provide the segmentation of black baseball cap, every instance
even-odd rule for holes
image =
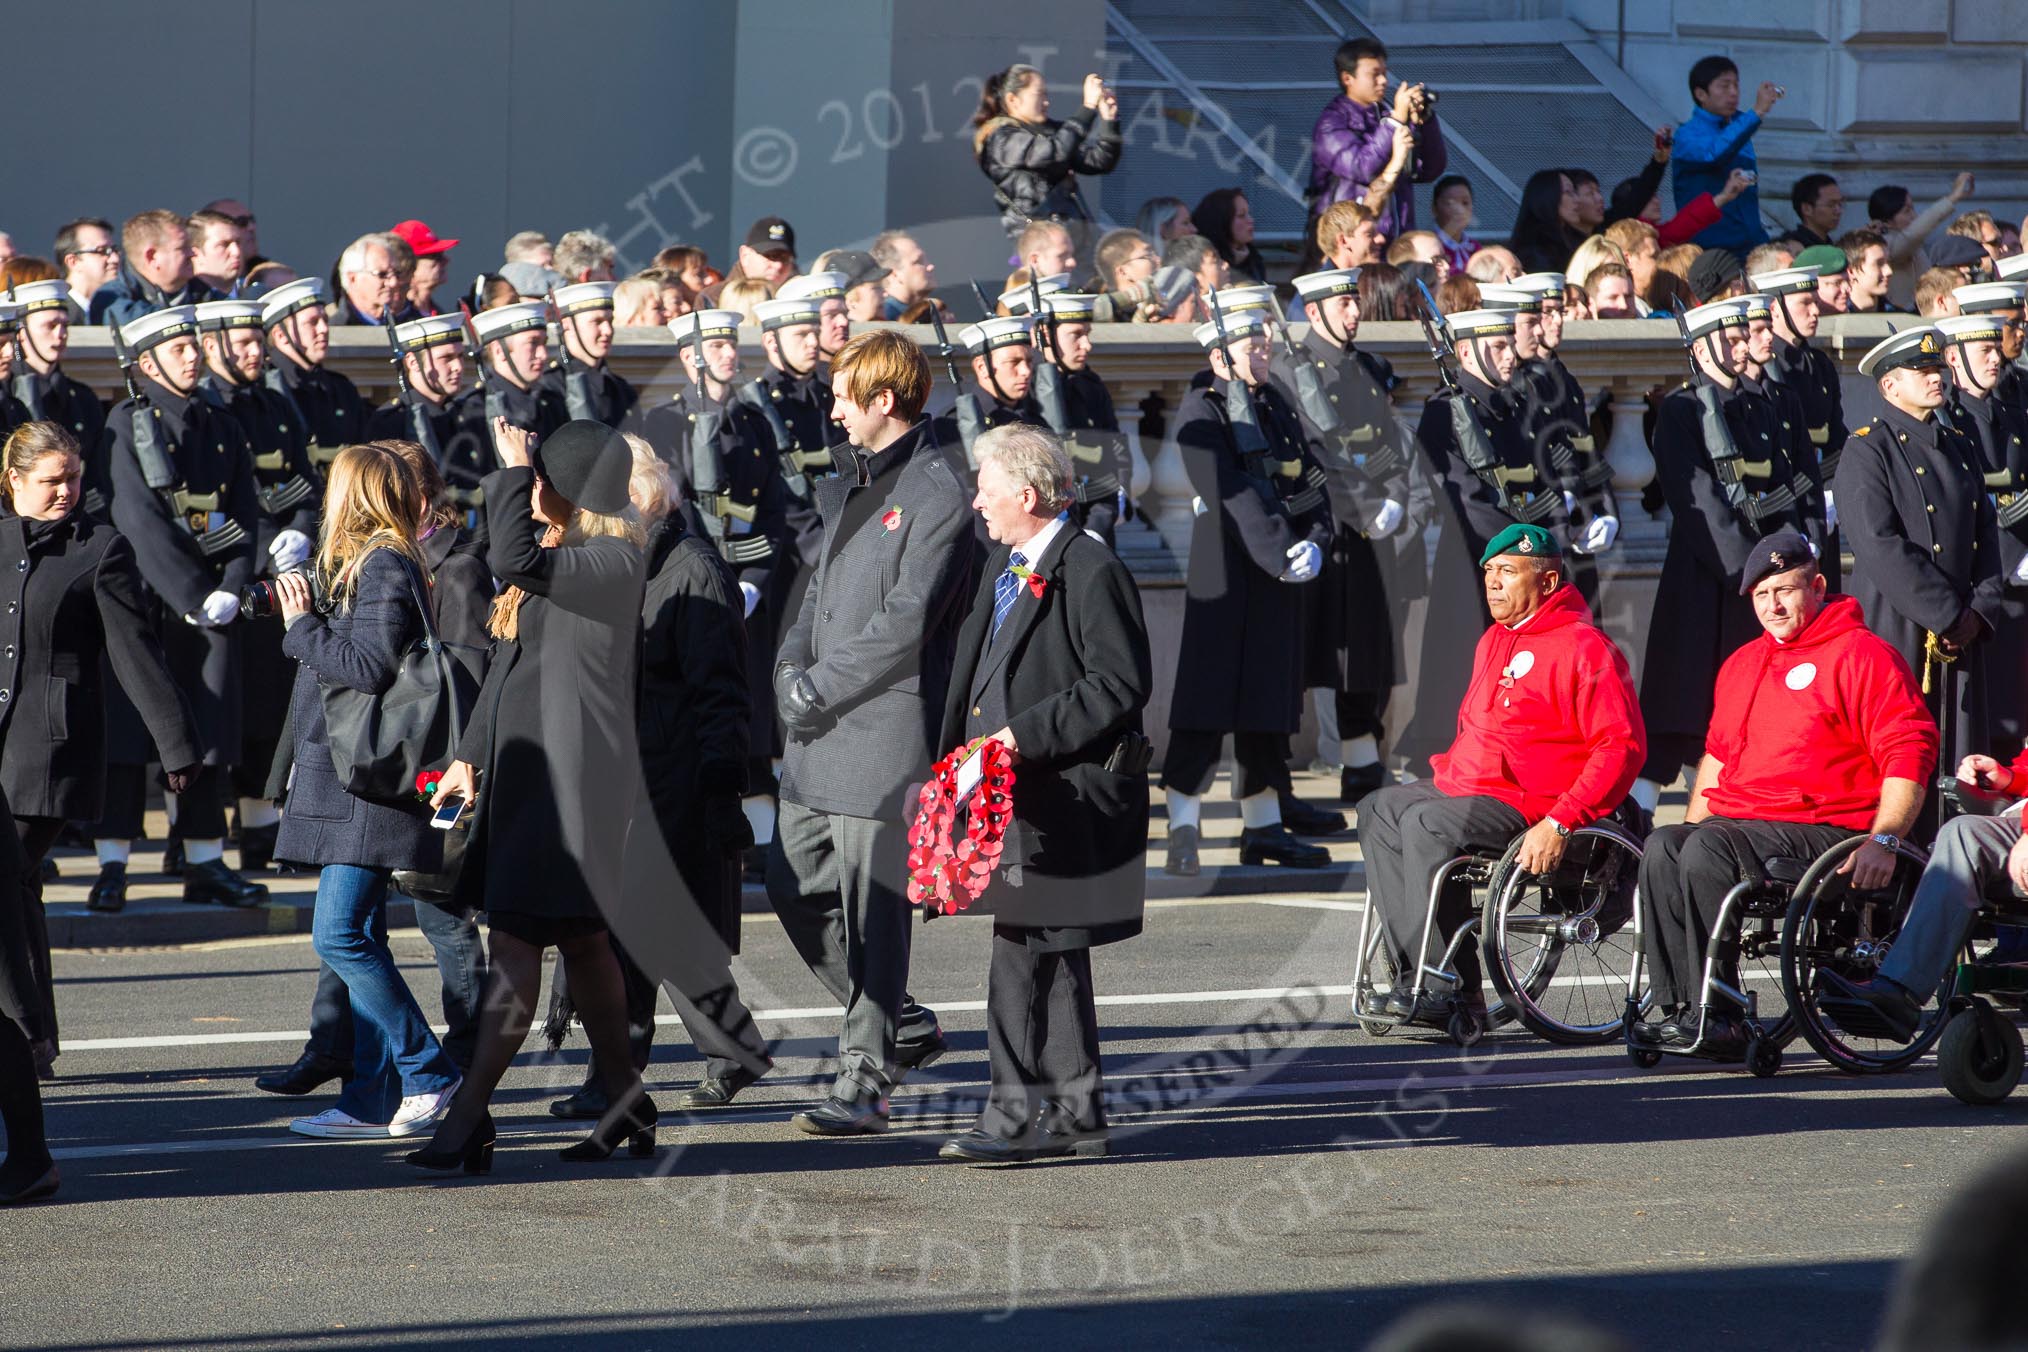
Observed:
[[[762,254],[784,253],[794,256],[796,252],[796,242],[793,227],[785,220],[777,216],[767,216],[756,221],[747,232],[744,244]]]

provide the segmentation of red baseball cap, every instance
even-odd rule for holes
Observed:
[[[423,221],[411,219],[399,223],[389,232],[404,240],[418,258],[448,252],[460,242],[456,239],[440,239]]]

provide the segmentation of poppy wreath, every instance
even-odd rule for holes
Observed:
[[[999,864],[1012,811],[1013,768],[1004,743],[983,738],[959,747],[937,762],[919,794],[918,810],[909,832],[909,902],[927,907],[932,915],[963,912],[982,895]],[[956,791],[959,768],[974,749],[981,748],[982,772],[979,782],[961,802]],[[964,818],[962,831],[957,824],[960,813]]]

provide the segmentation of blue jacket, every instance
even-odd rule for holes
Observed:
[[[1674,198],[1679,208],[1702,193],[1719,194],[1733,169],[1757,172],[1755,152],[1751,139],[1762,123],[1760,115],[1749,108],[1724,121],[1700,107],[1676,131],[1672,153]],[[1725,248],[1741,255],[1769,239],[1761,221],[1757,183],[1722,207],[1719,221],[1697,234],[1693,242],[1705,248]]]
[[[88,322],[92,324],[110,324],[122,326],[142,316],[179,305],[192,305],[220,298],[206,283],[193,275],[180,292],[170,295],[149,283],[124,264],[119,275],[96,290],[91,297]]]

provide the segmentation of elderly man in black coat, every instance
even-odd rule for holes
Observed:
[[[825,1103],[792,1119],[799,1129],[818,1135],[854,1135],[886,1130],[888,1089],[902,1076],[942,1054],[945,1045],[933,1015],[906,999],[910,917],[904,893],[907,841],[901,813],[906,787],[927,775],[950,666],[971,547],[965,497],[953,468],[925,439],[920,419],[930,382],[928,363],[914,344],[892,332],[873,331],[850,340],[833,363],[834,415],[853,444],[838,476],[815,485],[824,533],[799,616],[782,641],[772,677],[778,710],[789,734],[780,787],[781,817],[766,871],[770,900],[804,961],[844,1007],[837,1081]]]
[[[1065,513],[1074,499],[1071,461],[1054,434],[1010,425],[987,432],[976,445],[980,468],[974,505],[997,542],[959,640],[938,744],[949,747],[989,738],[1003,743],[1014,759],[1013,815],[1004,840],[1003,865],[982,901],[995,920],[987,1011],[992,1090],[977,1125],[941,1148],[942,1158],[990,1165],[1107,1150],[1090,948],[1138,934],[1142,924],[1149,803],[1141,714],[1152,689],[1152,662],[1135,581],[1112,552],[1074,526]]]

